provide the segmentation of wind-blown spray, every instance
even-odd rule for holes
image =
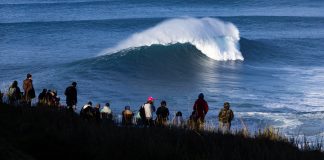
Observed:
[[[239,31],[235,25],[231,23],[222,21],[214,18],[177,18],[175,19],[171,19],[160,23],[153,27],[138,33],[135,33],[125,40],[118,43],[115,47],[109,48],[103,52],[106,54],[110,54],[118,52],[126,49],[130,49],[143,46],[150,46],[154,44],[167,45],[178,43],[189,43],[193,45],[204,54],[209,57],[215,60],[223,61],[230,60],[244,60],[243,56],[239,50],[239,44],[238,42],[240,38]]]

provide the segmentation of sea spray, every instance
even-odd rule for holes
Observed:
[[[239,49],[239,31],[235,25],[231,23],[222,21],[218,19],[212,18],[178,18],[174,19],[170,19],[160,23],[153,27],[132,35],[126,39],[120,42],[116,46],[107,49],[99,55],[108,54],[112,54],[124,50],[128,49],[132,49],[143,46],[150,46],[154,44],[169,45],[179,43],[189,43],[193,45],[204,54],[209,57],[215,60],[221,61],[232,60],[244,60],[244,59]]]

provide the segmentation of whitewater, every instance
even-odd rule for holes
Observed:
[[[138,33],[133,34],[127,39],[120,42],[114,47],[108,49],[104,51],[101,55],[105,54],[110,54],[122,51],[123,50],[135,49],[138,47],[146,46],[150,46],[155,44],[166,45],[170,45],[178,43],[184,44],[189,43],[193,45],[204,54],[209,57],[215,60],[221,61],[232,60],[244,60],[244,59],[239,49],[239,31],[235,25],[231,23],[222,21],[218,19],[214,18],[202,18],[200,19],[187,17],[189,18],[180,18],[170,19],[160,23],[155,26]]]

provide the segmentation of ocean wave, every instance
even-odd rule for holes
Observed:
[[[303,122],[298,119],[295,114],[291,113],[279,113],[261,112],[238,112],[236,114],[244,118],[252,118],[263,120],[272,121],[270,124],[276,128],[287,129],[294,129],[303,124]]]
[[[215,60],[225,61],[228,60],[244,60],[244,59],[239,49],[239,31],[235,25],[231,23],[226,22],[213,18],[178,18],[174,19],[167,20],[153,27],[139,33],[135,33],[125,40],[120,42],[114,47],[106,49],[103,53],[100,53],[100,55],[109,54],[115,53],[126,49],[130,49],[143,46],[150,46],[154,44],[167,45],[179,43],[183,44],[185,43],[189,43],[193,45],[204,54],[209,57]]]

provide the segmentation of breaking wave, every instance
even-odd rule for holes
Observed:
[[[166,46],[178,43],[184,44],[185,43],[190,43],[207,56],[215,60],[221,61],[232,60],[245,60],[241,53],[239,49],[239,39],[240,41],[239,31],[235,25],[231,23],[222,21],[218,19],[212,18],[178,18],[167,20],[153,27],[138,33],[133,34],[128,38],[120,42],[116,46],[107,49],[99,55],[112,54],[124,50],[132,49],[144,46],[150,46],[155,44],[164,45]]]

